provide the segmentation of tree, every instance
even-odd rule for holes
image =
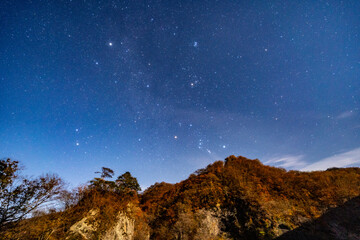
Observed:
[[[118,177],[116,181],[116,185],[118,186],[119,190],[123,190],[121,191],[128,190],[141,191],[141,189],[136,178],[132,176],[130,172],[125,172],[125,173]]]
[[[120,193],[127,192],[130,190],[137,191],[141,191],[141,189],[136,178],[132,176],[130,172],[126,172],[120,176],[118,177],[116,181],[106,180],[112,178],[114,174],[114,172],[111,168],[102,167],[102,171],[100,172],[96,172],[94,173],[99,173],[101,174],[100,178],[94,178],[94,179],[90,181],[90,188],[92,188],[101,191],[110,191]]]
[[[19,221],[31,212],[43,204],[54,199],[58,195],[62,188],[63,182],[60,178],[55,175],[46,174],[35,179],[27,179],[17,175],[19,168],[18,162],[10,159],[2,159],[0,162],[0,230],[2,230],[8,226]]]
[[[91,180],[90,183],[91,184],[90,187],[94,188],[101,191],[101,190],[114,191],[115,187],[115,183],[114,181],[106,180],[104,179],[110,179],[113,177],[114,173],[115,172],[111,169],[106,167],[102,167],[102,171],[100,172],[94,172],[97,173],[101,173],[100,178],[94,178],[94,180]]]
[[[9,159],[5,159],[7,160],[1,160],[0,163],[0,189],[1,193],[0,194],[2,194],[7,187],[8,186],[12,184],[13,180],[17,177],[15,174],[15,172],[19,170],[18,162],[16,161],[12,161]]]
[[[86,185],[81,185],[71,190],[67,190],[65,189],[60,192],[58,199],[63,205],[64,210],[66,210],[74,206],[83,198],[85,194],[88,190],[88,186]]]
[[[101,178],[112,178],[114,174],[114,171],[111,169],[106,167],[102,167],[102,172],[94,172],[97,173],[101,173]]]

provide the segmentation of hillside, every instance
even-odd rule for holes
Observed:
[[[360,168],[330,169],[326,171],[307,172],[291,171],[263,165],[259,160],[251,160],[244,157],[231,156],[222,161],[217,161],[203,169],[199,169],[187,179],[176,184],[157,183],[147,189],[143,193],[138,195],[135,191],[125,191],[115,192],[108,189],[93,189],[86,187],[76,193],[76,201],[63,211],[40,215],[22,222],[2,235],[4,239],[145,239],[274,239],[283,234],[282,239],[298,239],[290,237],[317,219],[326,218],[327,211],[335,208],[360,195]],[[341,236],[347,236],[347,228],[356,228],[360,226],[351,226],[352,222],[348,222],[339,230]],[[338,215],[339,211],[330,210],[332,215]],[[315,229],[320,229],[322,225],[317,224]]]
[[[333,240],[337,239],[348,240],[360,240],[360,197],[357,197],[350,200],[343,205],[329,210],[322,216],[314,220],[307,222],[300,227],[286,233],[280,236],[277,240],[305,240],[309,239],[324,240]]]

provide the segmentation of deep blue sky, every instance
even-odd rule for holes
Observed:
[[[95,176],[94,172],[105,166],[114,169],[117,175],[130,170],[144,188],[158,181],[177,182],[197,169],[233,154],[258,159],[265,163],[288,168],[309,170],[336,166],[359,165],[360,157],[360,1],[210,1],[90,1],[69,0],[65,1],[31,1],[1,0],[0,8],[0,157],[10,157],[22,162],[26,174],[36,175],[46,172],[55,172],[73,185],[86,182]]]

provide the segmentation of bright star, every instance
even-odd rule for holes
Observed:
[[[112,46],[114,44],[111,42],[109,42],[109,46]]]

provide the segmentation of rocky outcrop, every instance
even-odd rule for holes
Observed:
[[[91,209],[85,217],[70,227],[70,232],[67,238],[65,238],[69,240],[76,239],[94,239],[96,235],[95,236],[96,231],[98,228],[99,224],[97,220],[97,216],[99,215],[99,210],[97,209]]]
[[[134,234],[135,220],[131,218],[128,217],[125,212],[120,212],[117,218],[117,220],[114,226],[109,229],[102,238],[102,239],[107,240],[131,240],[134,238]]]
[[[221,235],[222,235],[221,228],[221,220],[216,212],[202,209],[198,211],[197,215],[199,219],[199,224],[196,232],[195,239],[213,239]]]
[[[212,210],[200,209],[194,213],[192,212],[184,212],[179,214],[179,217],[172,229],[172,232],[176,239],[183,240],[191,239],[198,240],[222,239],[226,239],[227,234],[222,231],[222,213],[220,209]]]
[[[82,219],[74,224],[70,229],[68,237],[66,239],[70,240],[77,239],[81,239],[90,240],[94,239],[109,240],[133,240],[135,232],[135,219],[130,217],[129,211],[130,207],[125,211],[119,212],[115,222],[112,226],[103,233],[99,232],[100,227],[102,223],[99,217],[100,211],[97,209],[90,210],[88,214]]]

